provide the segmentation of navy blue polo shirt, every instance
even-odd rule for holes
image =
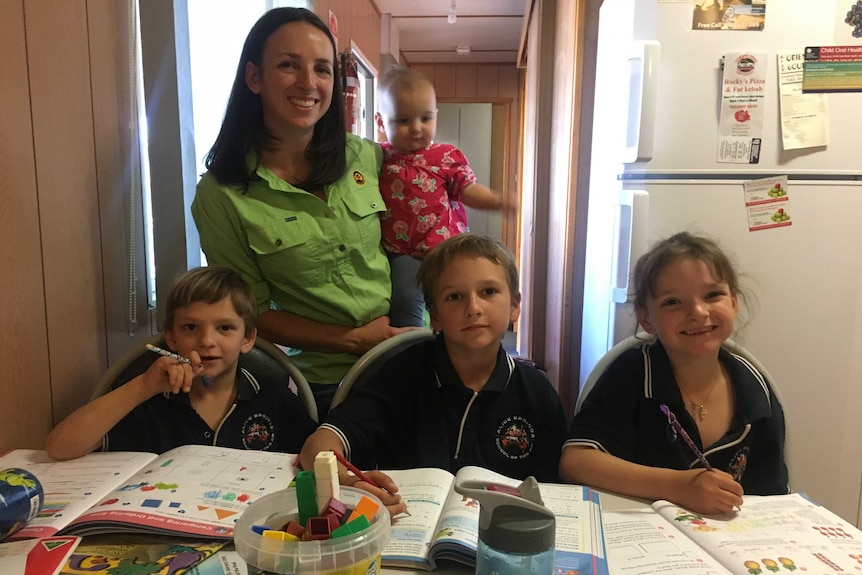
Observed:
[[[625,352],[610,365],[584,400],[581,410],[576,414],[570,425],[566,446],[577,445],[593,447],[634,463],[650,466],[682,470],[698,467],[700,462],[681,438],[672,443],[667,436],[667,418],[658,407],[663,403],[668,406],[713,467],[733,475],[742,485],[745,493],[761,495],[788,493],[788,474],[783,454],[785,431],[783,409],[760,372],[743,358],[720,349],[719,359],[727,371],[733,387],[735,400],[735,413],[728,432],[713,445],[704,449],[696,423],[687,412],[668,357],[661,343],[656,341]]]
[[[290,390],[286,381],[283,385],[271,383],[263,385],[246,369],[240,367],[237,372],[237,392],[234,404],[214,431],[194,410],[186,393],[173,394],[169,392],[155,395],[135,408],[109,431],[103,439],[102,451],[145,451],[159,454],[182,445],[212,445],[232,448],[299,453],[305,440],[316,428],[316,424],[307,413],[298,397]]]
[[[534,368],[515,361],[500,347],[494,371],[481,391],[475,392],[465,386],[449,360],[443,336],[433,340],[414,345],[386,363],[365,386],[351,393],[344,402],[331,411],[322,426],[336,433],[345,445],[345,456],[361,468],[399,469],[429,467],[443,468],[455,474],[462,466],[477,465],[519,480],[532,475],[542,482],[558,481],[558,464],[566,429],[563,411],[557,394],[543,373]]]

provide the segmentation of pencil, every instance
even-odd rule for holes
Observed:
[[[147,343],[145,347],[148,350],[163,356],[168,357],[185,364],[191,364],[191,360],[187,358],[170,351],[151,344]],[[205,387],[209,387],[211,383],[210,377],[204,374],[201,374],[201,380],[204,386]]]
[[[704,455],[698,448],[685,430],[670,410],[666,404],[660,404],[660,410],[667,416],[669,426],[672,426],[677,434],[682,437],[684,441],[704,467],[704,468],[712,472],[713,468]]]
[[[387,490],[368,477],[345,458],[339,452],[332,450],[333,453],[338,461],[357,477],[376,488],[381,489],[387,493],[391,493]]]

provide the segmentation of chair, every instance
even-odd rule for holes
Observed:
[[[597,381],[611,363],[617,359],[623,352],[641,345],[655,341],[655,336],[651,334],[641,333],[622,340],[606,353],[593,368],[587,378],[577,400],[574,413],[579,411],[585,398],[592,389]],[[772,377],[761,363],[749,352],[743,347],[729,339],[721,346],[726,350],[745,359],[761,373],[767,382],[773,394],[782,406],[785,405]]]
[[[257,337],[253,348],[247,353],[240,356],[240,366],[248,368],[259,380],[270,381],[284,381],[288,386],[288,378],[294,382],[299,397],[307,412],[314,421],[318,421],[317,409],[313,394],[307,381],[293,362],[282,350],[264,339]],[[138,346],[128,351],[112,364],[99,381],[90,398],[92,400],[124,384],[146,370],[160,356],[146,349],[146,343],[162,347],[165,345],[163,334],[157,334]]]
[[[433,331],[429,329],[420,329],[401,333],[385,340],[378,344],[361,356],[345,375],[339,384],[333,399],[331,406],[333,408],[341,403],[354,388],[358,389],[366,384],[369,379],[390,359],[404,350],[420,342],[430,340],[435,337]]]
[[[648,334],[638,334],[640,335],[631,336],[623,340],[614,346],[604,355],[599,360],[590,372],[578,396],[574,412],[576,415],[581,407],[585,398],[592,389],[600,377],[609,366],[624,352],[647,342],[654,341],[655,337]]]

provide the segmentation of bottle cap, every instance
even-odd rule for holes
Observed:
[[[543,552],[555,546],[555,515],[543,505],[537,481],[533,477],[529,477],[517,487],[520,497],[501,490],[488,489],[495,484],[483,481],[470,480],[456,482],[455,491],[460,494],[477,500],[480,504],[479,537],[486,545],[503,552],[523,555]]]

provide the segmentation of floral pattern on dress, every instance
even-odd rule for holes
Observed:
[[[460,199],[464,189],[477,180],[462,152],[450,144],[432,144],[420,151],[408,153],[397,152],[389,143],[383,143],[384,160],[380,187],[387,206],[387,215],[381,218],[383,244],[386,250],[394,253],[410,255],[420,258],[439,243],[451,236],[469,231],[466,211]]]

